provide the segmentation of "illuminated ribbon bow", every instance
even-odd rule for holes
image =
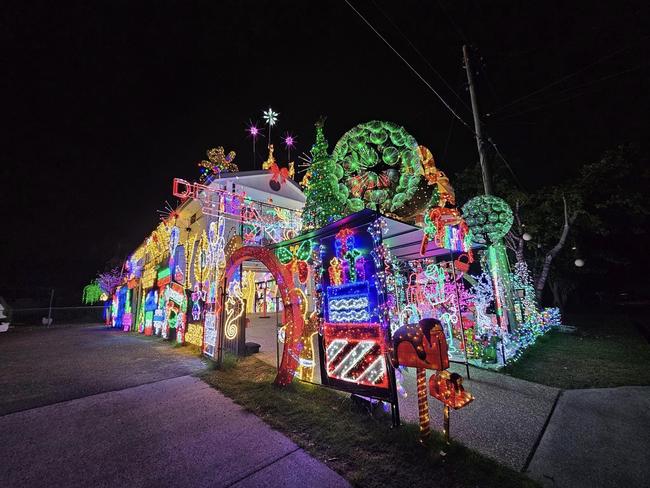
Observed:
[[[286,167],[280,168],[277,164],[273,164],[270,169],[272,176],[272,181],[276,181],[280,183],[280,184],[284,184],[289,176],[289,172]]]
[[[300,283],[304,284],[307,280],[309,272],[308,262],[311,258],[313,244],[311,240],[306,240],[299,245],[297,244],[292,246],[279,248],[276,253],[280,262],[287,267],[287,269],[293,273],[297,273]]]

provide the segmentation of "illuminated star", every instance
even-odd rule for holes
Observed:
[[[268,110],[263,112],[263,115],[264,119],[269,126],[274,126],[278,119],[278,117],[279,113],[274,112],[270,106]]]
[[[250,121],[249,120],[249,124],[245,131],[249,134],[249,136],[255,139],[260,136],[263,136],[261,129],[258,127],[256,122],[254,123]]]
[[[283,141],[286,148],[288,149],[293,148],[298,139],[294,137],[294,136],[287,132],[284,137]]]

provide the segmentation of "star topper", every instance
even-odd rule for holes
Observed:
[[[278,117],[279,113],[274,112],[270,106],[268,110],[263,112],[263,117],[266,122],[270,127],[274,126],[278,119]]]

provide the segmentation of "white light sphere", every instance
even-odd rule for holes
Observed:
[[[586,262],[582,259],[579,258],[574,261],[574,265],[577,267],[583,267],[585,263]]]
[[[530,241],[532,238],[531,234],[530,234],[526,232],[522,235],[522,239],[525,241]]]

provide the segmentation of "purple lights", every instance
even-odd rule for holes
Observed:
[[[287,148],[290,148],[294,146],[296,142],[296,138],[288,133],[286,133],[284,139],[284,143]]]
[[[251,137],[256,138],[260,135],[260,130],[255,124],[251,124],[247,129],[247,131]]]

